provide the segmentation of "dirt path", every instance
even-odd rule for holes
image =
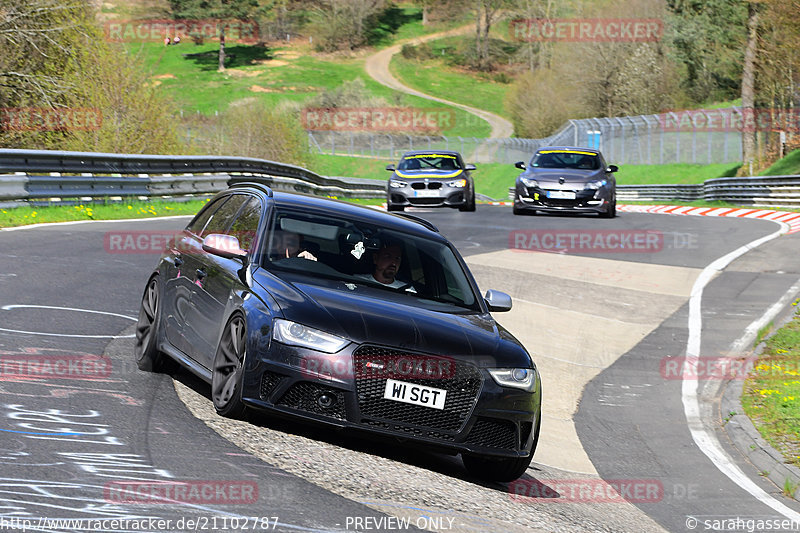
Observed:
[[[459,108],[479,117],[489,123],[491,127],[491,133],[490,138],[506,138],[511,137],[514,131],[513,124],[509,121],[493,113],[455,102],[422,93],[403,84],[392,75],[389,69],[389,65],[392,57],[399,52],[404,44],[417,44],[449,36],[467,33],[472,29],[473,25],[466,25],[452,30],[430,34],[422,37],[405,41],[374,53],[366,59],[365,69],[368,75],[381,84],[395,90],[411,95]]]

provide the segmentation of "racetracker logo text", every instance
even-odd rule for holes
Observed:
[[[104,23],[104,33],[107,40],[115,42],[161,42],[168,38],[173,40],[176,36],[182,38],[191,37],[199,40],[218,39],[224,29],[225,40],[247,43],[257,43],[260,39],[259,24],[254,20],[220,19],[198,19],[194,20],[184,19],[175,20],[161,19],[142,20],[112,21]]]
[[[137,504],[156,504],[173,503],[196,504],[230,504],[234,505],[243,504],[252,504],[258,502],[258,484],[254,481],[220,481],[216,480],[200,481],[193,480],[184,482],[172,481],[168,482],[154,481],[141,482],[137,481],[116,481],[108,483],[104,486],[104,499],[110,503]]]
[[[56,108],[34,107],[19,107],[17,108],[0,108],[0,130],[11,131],[93,131],[101,128],[103,121],[102,111],[95,108]]]
[[[112,369],[112,363],[109,357],[103,356],[84,354],[86,355],[5,355],[0,358],[0,381],[11,379],[98,379],[110,377]]]
[[[566,42],[653,42],[660,41],[664,33],[664,25],[661,19],[632,19],[515,19],[510,22],[510,34],[514,40],[525,42],[557,41]]]
[[[301,117],[302,125],[306,130],[319,131],[335,130],[340,131],[410,132],[434,132],[448,129],[455,126],[455,111],[442,108],[419,108],[378,107],[374,108],[307,108],[302,110]]]
[[[660,129],[666,132],[772,132],[783,131],[791,133],[800,133],[800,110],[796,109],[791,110],[776,108],[723,108],[719,109],[676,110],[660,113],[657,117]]]
[[[546,252],[581,253],[649,253],[660,252],[664,246],[664,236],[662,232],[646,230],[515,230],[509,233],[509,249]]]
[[[307,356],[301,360],[301,368],[304,374],[309,377],[325,376],[343,380],[352,379],[451,379],[456,375],[456,364],[454,359],[447,357],[438,357],[419,355],[376,356],[367,358],[360,358],[354,362],[351,357],[344,358],[334,355],[328,356],[321,355],[313,356]]]
[[[660,502],[664,495],[664,487],[660,481],[652,479],[622,479],[614,480],[592,479],[556,479],[554,480],[517,480],[509,483],[509,493],[512,501],[523,503],[546,502],[591,503],[653,503]]]

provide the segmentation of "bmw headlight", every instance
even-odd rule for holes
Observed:
[[[388,183],[390,183],[390,187],[395,188],[403,188],[407,186],[407,183],[402,181],[396,180],[392,180]]]
[[[274,324],[272,338],[284,344],[309,348],[326,353],[333,353],[337,352],[349,344],[348,340],[308,327],[298,323],[282,319],[275,319]]]
[[[538,181],[533,179],[527,178],[520,178],[521,183],[527,187],[538,187],[539,185]]]
[[[527,392],[535,392],[536,382],[536,372],[535,368],[515,368],[511,369],[487,369],[497,384],[503,386],[521,389]]]
[[[446,183],[450,187],[454,187],[458,188],[459,187],[465,187],[467,183],[465,179],[460,179],[456,180],[453,180]]]
[[[607,184],[607,180],[603,179],[604,180],[597,180],[589,182],[585,185],[585,189],[597,190],[598,189],[603,187]]]

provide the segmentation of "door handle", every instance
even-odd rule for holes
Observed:
[[[197,269],[196,272],[197,279],[200,280],[204,279],[206,276],[207,275],[205,271],[201,269]]]

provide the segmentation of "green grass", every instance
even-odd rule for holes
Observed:
[[[182,215],[193,215],[206,203],[206,199],[199,199],[182,202],[170,201],[153,201],[149,202],[129,201],[102,203],[89,203],[71,206],[58,205],[46,206],[31,206],[27,205],[0,210],[0,227],[12,227],[40,223],[93,220],[127,219]]]
[[[621,185],[632,184],[697,184],[702,183],[706,180],[719,177],[734,176],[740,165],[727,163],[706,165],[698,164],[680,164],[650,165],[620,165],[620,170],[616,175],[617,183]]]
[[[750,417],[761,434],[772,446],[782,452],[788,463],[800,467],[800,315],[796,314],[792,321],[777,331],[773,336],[766,340],[766,347],[745,383],[742,403],[745,413]],[[791,304],[797,307],[800,299]]]
[[[452,127],[442,129],[442,134],[450,135],[488,136],[489,128],[485,122],[464,111],[416,97],[402,94],[379,84],[367,76],[363,68],[364,59],[348,58],[325,59],[308,55],[296,56],[297,50],[289,47],[268,48],[241,44],[231,44],[225,48],[233,56],[226,71],[221,73],[216,71],[218,43],[196,45],[189,41],[176,46],[167,47],[157,43],[138,43],[130,46],[133,53],[140,54],[144,62],[151,67],[154,82],[175,102],[184,114],[198,113],[212,115],[225,109],[234,102],[247,98],[257,98],[273,108],[288,100],[300,105],[322,91],[339,87],[346,81],[362,78],[370,94],[384,99],[389,107],[443,108],[453,111]]]
[[[779,160],[761,173],[761,175],[771,176],[788,175],[796,175],[800,174],[800,149],[796,149],[788,154],[783,158]]]
[[[114,220],[147,218],[183,215],[195,215],[208,200],[204,199],[183,201],[169,201],[155,200],[150,202],[132,201],[101,203],[89,203],[71,206],[64,205],[32,206],[25,205],[17,207],[0,209],[0,228],[14,227],[42,223],[99,220]],[[385,199],[333,198],[361,205],[380,205]]]
[[[371,39],[371,45],[379,48],[391,46],[397,42],[416,38],[433,33],[444,31],[472,22],[470,14],[465,10],[460,13],[448,18],[444,21],[439,21],[423,26],[422,21],[422,9],[409,4],[401,4],[389,8],[379,20],[380,25],[375,37]]]

